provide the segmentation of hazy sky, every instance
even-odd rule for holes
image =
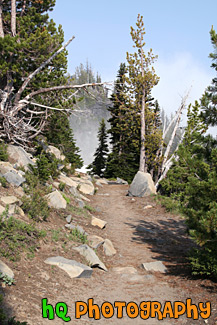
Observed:
[[[75,39],[68,48],[68,70],[71,75],[74,71],[75,67],[87,60],[91,63],[93,70],[101,75],[103,81],[110,81],[115,79],[120,63],[125,61],[127,51],[133,52],[129,26],[135,27],[138,13],[143,14],[146,31],[146,51],[151,47],[158,58],[155,68],[161,80],[152,93],[158,99],[160,104],[168,113],[177,109],[180,103],[181,97],[192,85],[192,89],[189,101],[199,99],[204,90],[210,83],[214,75],[214,70],[210,68],[211,61],[208,57],[213,50],[210,40],[209,32],[212,25],[217,32],[217,0],[131,0],[112,0],[108,1],[98,0],[85,0],[81,1],[65,0],[56,0],[56,6],[50,15],[56,23],[63,26],[66,40],[75,35]]]

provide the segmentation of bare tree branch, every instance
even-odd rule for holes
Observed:
[[[11,0],[11,33],[13,37],[16,35],[16,0]]]
[[[21,96],[23,92],[31,80],[47,65],[60,53],[68,46],[75,37],[73,36],[58,50],[48,59],[39,67],[27,77],[27,78],[18,91],[15,97],[15,106],[17,106],[19,102]]]
[[[0,37],[3,38],[4,38],[4,30],[3,26],[2,11],[2,5],[4,0],[0,0]]]

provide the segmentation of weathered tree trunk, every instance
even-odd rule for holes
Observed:
[[[139,171],[144,172],[146,171],[146,161],[145,144],[145,91],[143,90],[142,104],[141,111],[141,140],[140,157],[140,162]]]
[[[11,33],[13,37],[16,35],[16,0],[11,0]]]
[[[1,0],[0,1],[0,37],[3,38],[4,38],[4,30],[3,26],[2,11],[2,5],[3,1]]]

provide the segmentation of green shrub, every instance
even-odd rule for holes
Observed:
[[[5,178],[0,176],[0,182],[2,186],[6,188],[8,185],[8,184]]]
[[[0,161],[8,161],[7,146],[7,145],[2,142],[0,142]]]
[[[52,178],[56,178],[59,174],[58,165],[60,161],[54,157],[56,156],[52,155],[54,154],[46,153],[43,149],[40,154],[37,157],[36,166],[30,165],[30,169],[34,175],[38,177],[41,182],[45,182],[49,179],[50,175]]]
[[[39,188],[35,188],[35,189],[31,191],[30,197],[24,196],[22,199],[23,204],[22,207],[25,213],[27,213],[30,218],[36,221],[42,221],[40,220],[46,221],[49,216],[49,209],[48,204],[46,200],[43,196],[45,194],[43,190]]]
[[[45,236],[45,231],[39,231],[33,224],[28,224],[24,222],[11,217],[7,219],[3,222],[0,216],[0,239],[1,245],[0,256],[3,256],[13,261],[17,261],[20,257],[20,253],[23,251],[34,250],[37,246],[37,240]]]

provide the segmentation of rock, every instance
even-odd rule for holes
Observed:
[[[52,184],[55,188],[59,189],[59,187],[60,183],[58,182],[53,182],[53,184]]]
[[[46,200],[47,198],[48,205],[49,207],[59,209],[66,209],[67,205],[66,200],[62,197],[61,193],[57,190],[55,190],[55,191],[45,196]]]
[[[49,153],[54,154],[54,155],[56,158],[57,159],[62,160],[62,162],[65,158],[64,154],[63,156],[61,152],[58,148],[57,148],[53,146],[49,145],[48,146],[46,151]]]
[[[74,250],[78,251],[81,255],[85,257],[86,261],[87,260],[91,267],[98,267],[104,270],[105,271],[107,271],[107,269],[105,265],[100,260],[92,248],[85,244],[78,247],[74,248]]]
[[[90,278],[92,274],[93,270],[89,267],[74,260],[70,260],[60,256],[56,256],[58,257],[51,257],[45,260],[45,262],[46,264],[55,265],[66,272],[71,278]]]
[[[5,179],[6,179],[8,183],[18,187],[26,181],[26,180],[21,174],[14,170],[12,170],[8,172],[3,175]]]
[[[4,197],[0,197],[2,198],[0,199],[3,204],[8,205],[18,203],[19,207],[22,203],[16,196],[2,196]]]
[[[85,203],[80,199],[77,198],[76,201],[78,203],[79,207],[83,209],[85,207]]]
[[[15,205],[17,204],[11,204],[9,205],[8,214],[9,216],[14,214],[17,206]]]
[[[0,217],[2,215],[5,210],[5,206],[4,208],[1,204],[0,207]]]
[[[87,181],[85,182],[87,183],[83,183],[79,184],[79,191],[84,194],[90,195],[94,195],[95,189],[93,184],[91,183],[93,182]]]
[[[3,276],[5,275],[12,279],[14,279],[14,274],[13,272],[4,262],[0,260],[0,272]]]
[[[116,267],[112,269],[115,273],[120,274],[137,274],[137,270],[133,267],[131,266],[127,267]]]
[[[16,206],[16,212],[22,217],[26,216],[25,215],[24,211],[18,206]]]
[[[102,182],[96,181],[95,185],[101,187],[102,187],[104,186],[100,183]]]
[[[82,227],[78,225],[74,225],[70,223],[71,224],[67,224],[64,226],[70,230],[78,229],[76,230],[82,234],[88,235],[87,234],[83,228],[84,227]]]
[[[100,219],[93,216],[92,215],[91,225],[93,226],[97,226],[102,229],[105,228],[105,227],[107,223],[106,221]]]
[[[15,193],[19,196],[21,197],[25,195],[25,193],[22,187],[16,187],[18,188],[14,188]]]
[[[140,171],[138,171],[134,178],[132,183],[130,186],[128,193],[129,196],[141,197],[148,196],[151,194],[156,194],[156,189],[151,176],[149,173],[145,173]]]
[[[66,218],[67,223],[71,223],[72,219],[72,215],[68,215]]]
[[[71,194],[75,197],[80,198],[81,195],[80,194],[76,188],[77,186],[78,185],[70,187],[69,191],[70,191]]]
[[[128,182],[118,177],[117,178],[116,184],[117,182],[117,184],[128,185]]]
[[[30,164],[33,165],[35,164],[31,158],[33,157],[25,151],[22,147],[12,145],[8,145],[7,150],[8,155],[10,160],[14,163],[21,167],[21,166],[25,168],[27,171],[29,163]]]
[[[167,269],[164,264],[160,261],[153,261],[155,262],[143,263],[142,266],[146,271],[151,271],[165,273],[167,272]]]
[[[102,237],[94,235],[89,235],[87,238],[89,242],[91,247],[94,249],[96,249],[104,243],[104,239]]]
[[[76,187],[77,185],[71,178],[66,176],[62,174],[60,176],[59,174],[58,181],[63,183],[67,185],[68,186],[72,187]]]
[[[106,256],[112,256],[116,254],[116,251],[114,247],[113,246],[112,242],[108,239],[107,238],[104,242],[103,247],[104,252]]]
[[[12,170],[16,171],[15,170],[12,165],[8,162],[0,161],[0,174],[3,175],[8,172]]]
[[[136,228],[136,231],[139,232],[146,232],[151,234],[155,234],[155,232],[153,230],[149,229],[142,225],[138,225]]]
[[[101,178],[97,180],[97,182],[103,185],[108,185],[108,181],[104,178]]]
[[[144,210],[153,208],[153,206],[151,205],[147,205],[143,208],[146,209]]]

